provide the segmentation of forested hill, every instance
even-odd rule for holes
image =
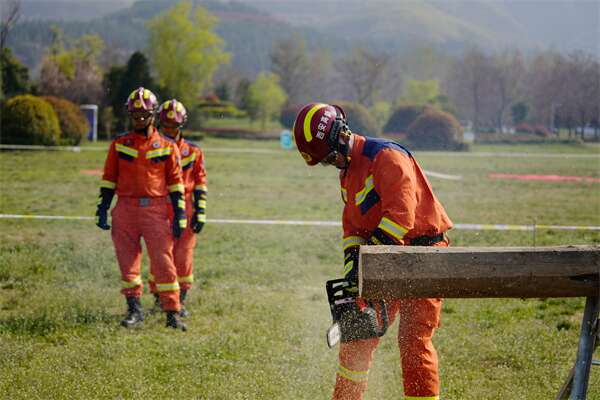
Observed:
[[[350,48],[362,46],[377,52],[398,53],[417,47],[432,47],[447,53],[456,53],[473,46],[495,50],[516,46],[523,50],[551,48],[566,52],[579,49],[592,53],[600,54],[600,1],[594,0],[418,0],[305,0],[301,1],[289,0],[193,0],[220,18],[216,32],[226,41],[226,50],[233,54],[232,65],[243,73],[252,74],[269,67],[269,53],[275,40],[288,38],[293,32],[299,32],[305,40],[309,49],[320,47],[330,50],[334,56],[345,54]],[[64,5],[76,0],[24,0],[38,3],[37,14],[51,15],[60,14],[62,20],[35,20],[35,13],[25,7],[23,20],[11,34],[9,45],[14,49],[18,57],[31,68],[36,66],[50,41],[50,25],[55,24],[63,28],[67,37],[73,38],[85,33],[99,33],[113,52],[111,56],[117,61],[123,61],[132,51],[145,48],[147,35],[145,21],[174,4],[176,0],[144,0],[128,5],[133,0],[123,0],[118,6],[108,0],[104,4],[105,10],[123,8],[89,20],[89,13],[102,2],[81,1],[69,11]],[[75,21],[73,16],[84,9],[88,11],[84,20]],[[47,8],[53,5],[57,7],[54,13]]]
[[[472,44],[497,50],[507,47],[518,47],[524,50],[552,48],[564,52],[569,52],[577,49],[592,53],[600,53],[600,1],[596,0],[370,0],[304,0],[300,1],[248,0],[238,0],[264,10],[297,26],[308,26],[322,30],[326,34],[336,33],[356,43],[362,43],[378,49],[385,48],[389,51],[400,50],[417,43],[452,51],[460,50]]]
[[[144,0],[135,2],[132,6],[89,21],[39,20],[25,19],[11,33],[9,44],[19,58],[31,68],[36,68],[51,40],[51,25],[57,25],[64,30],[66,38],[75,38],[87,33],[98,33],[110,49],[113,58],[123,61],[133,51],[147,47],[147,30],[145,26],[146,21],[176,3],[169,0]],[[324,44],[321,35],[309,28],[294,27],[284,20],[274,17],[249,5],[236,2],[222,2],[214,0],[194,0],[193,2],[203,5],[212,14],[217,16],[219,20],[216,30],[226,43],[225,49],[233,55],[232,65],[246,74],[254,74],[269,67],[269,53],[275,40],[289,37],[295,32],[299,32],[305,40],[309,48],[324,46],[332,49],[337,53],[347,50],[350,46],[348,42],[331,35]]]
[[[134,0],[21,0],[21,11],[23,19],[30,20],[40,19],[45,20],[85,21],[100,17],[121,9],[131,6]]]

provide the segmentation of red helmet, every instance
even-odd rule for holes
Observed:
[[[338,136],[342,128],[347,128],[345,112],[339,106],[322,103],[309,103],[300,110],[296,118],[293,129],[295,142],[300,153],[308,165],[315,165],[325,158],[328,154],[337,149]]]
[[[187,120],[187,113],[186,109],[182,103],[175,99],[171,99],[163,103],[160,107],[158,111],[159,115],[160,124],[165,125],[177,126],[179,127],[183,126]]]
[[[129,113],[136,112],[154,112],[158,106],[158,102],[156,96],[150,90],[140,87],[134,90],[129,96],[126,105],[127,109]]]

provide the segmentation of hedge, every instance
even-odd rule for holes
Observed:
[[[19,95],[8,100],[3,104],[1,112],[1,130],[0,141],[5,144],[44,145],[54,145],[59,143],[60,136],[61,132],[58,118],[51,104],[45,100],[39,97],[31,95]]]

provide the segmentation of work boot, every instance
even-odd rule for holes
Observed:
[[[131,328],[140,325],[144,320],[142,307],[139,298],[135,297],[126,297],[127,304],[128,308],[127,316],[121,321],[121,325],[126,328]]]
[[[187,292],[187,290],[180,290],[180,302],[181,308],[179,313],[180,317],[185,318],[189,316],[189,313],[185,307],[184,303],[186,298]]]
[[[175,311],[167,311],[166,323],[166,327],[170,327],[174,329],[180,329],[183,331],[187,331],[187,327],[180,319],[179,313]]]

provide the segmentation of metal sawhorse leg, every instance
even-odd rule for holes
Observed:
[[[561,388],[556,400],[561,400],[565,399],[574,400],[586,400],[591,365],[600,365],[600,360],[593,360],[593,354],[596,348],[600,343],[600,322],[599,317],[600,301],[600,297],[588,297],[586,301],[580,336],[576,362],[569,375],[566,381]]]

